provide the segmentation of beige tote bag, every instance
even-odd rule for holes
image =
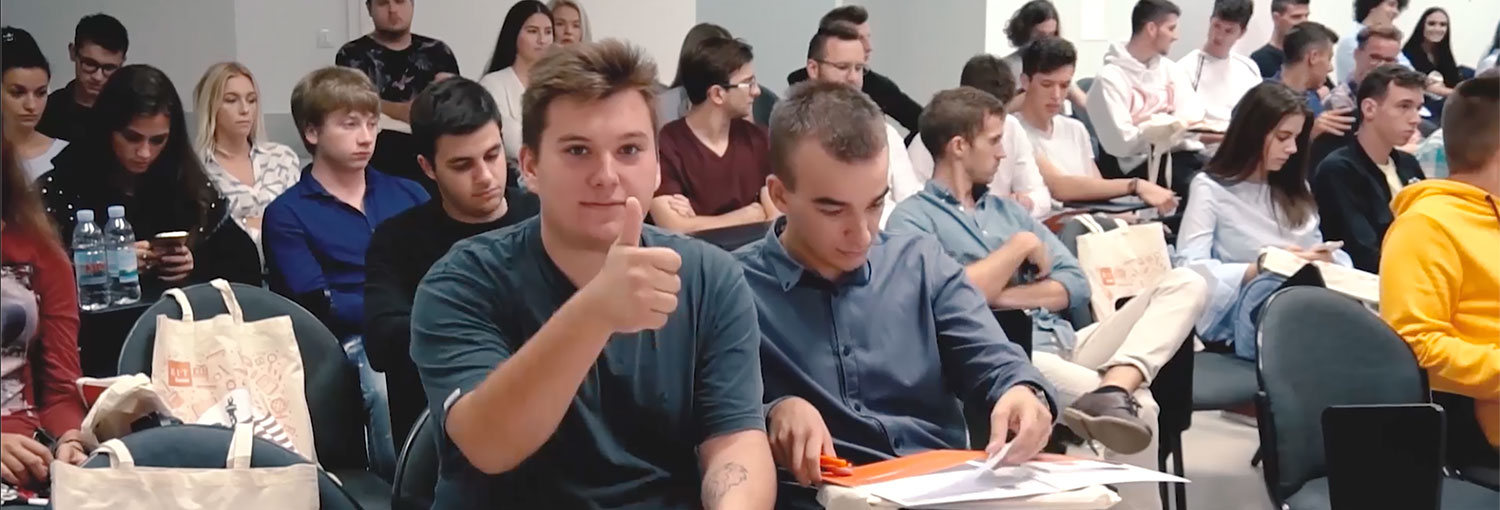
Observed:
[[[1163,227],[1159,222],[1131,225],[1117,219],[1117,228],[1105,231],[1092,215],[1080,215],[1074,217],[1091,232],[1077,237],[1078,260],[1089,281],[1091,294],[1090,302],[1096,321],[1102,321],[1116,313],[1116,303],[1122,299],[1136,296],[1156,285],[1171,269],[1170,256],[1166,245]]]
[[[316,454],[310,417],[306,403],[303,366],[290,316],[280,316],[247,323],[232,289],[226,280],[215,279],[210,284],[221,292],[228,313],[205,320],[195,320],[189,301],[179,289],[172,289],[164,293],[176,299],[183,311],[181,321],[159,314],[152,363],[152,382],[175,416],[185,422],[194,424],[202,414],[215,406],[231,391],[244,387],[250,394],[255,408],[267,411],[279,422],[295,447],[294,451],[315,462]]]
[[[62,462],[52,463],[52,507],[56,510],[312,510],[319,508],[318,469],[311,463],[269,468],[251,468],[252,428],[248,423],[235,426],[224,469],[142,467],[137,465],[125,444],[118,439],[106,441],[97,452],[110,458],[110,468],[87,469]]]

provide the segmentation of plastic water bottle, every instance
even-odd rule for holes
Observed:
[[[124,207],[119,204],[108,207],[109,220],[104,229],[105,246],[109,253],[109,293],[113,304],[124,305],[138,302],[141,298],[141,288],[139,279],[135,246],[136,239],[131,225],[124,217]]]
[[[108,307],[110,303],[108,288],[109,284],[108,265],[103,232],[94,222],[94,211],[86,209],[81,209],[76,212],[76,223],[71,246],[78,292],[79,309],[86,311],[97,311]]]

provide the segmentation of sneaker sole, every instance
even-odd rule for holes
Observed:
[[[1151,430],[1133,422],[1121,418],[1092,416],[1076,409],[1068,408],[1063,411],[1063,423],[1085,440],[1097,440],[1109,449],[1122,454],[1131,454],[1140,452],[1148,447],[1152,436]]]

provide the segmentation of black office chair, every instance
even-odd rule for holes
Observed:
[[[1450,470],[1461,478],[1494,490],[1500,490],[1500,457],[1490,445],[1477,421],[1473,398],[1455,394],[1440,392],[1433,392],[1433,401],[1445,409],[1447,418],[1447,464]]]
[[[397,510],[430,510],[434,500],[439,466],[439,455],[437,445],[438,426],[430,416],[430,411],[423,410],[406,439],[396,466],[393,482],[392,506]]]
[[[1280,290],[1265,303],[1258,332],[1259,351],[1257,404],[1267,489],[1275,506],[1287,510],[1330,509],[1321,415],[1329,406],[1422,403],[1428,402],[1427,380],[1406,343],[1378,318],[1357,302],[1319,287],[1301,286]],[[1444,508],[1469,508],[1476,501],[1487,501],[1490,509],[1498,500],[1486,489],[1454,479],[1443,480]]]
[[[344,489],[366,510],[390,509],[391,486],[370,470],[365,443],[367,418],[355,368],[347,359],[339,342],[317,318],[294,302],[265,289],[236,283],[231,285],[247,322],[280,316],[291,317],[304,369],[304,385],[319,463],[340,481]],[[120,374],[151,373],[157,315],[181,318],[181,309],[174,299],[167,297],[150,306],[130,331],[122,348],[118,364]],[[196,316],[204,319],[226,312],[221,294],[209,284],[199,284],[182,288],[194,310]]]
[[[234,431],[225,427],[198,425],[174,425],[143,430],[120,438],[129,450],[137,465],[143,467],[186,468],[212,469],[225,467],[228,448]],[[309,462],[305,458],[260,437],[255,437],[252,446],[251,468],[280,467]],[[361,506],[321,468],[318,476],[319,492],[319,508],[323,510],[361,510]],[[84,468],[107,468],[110,464],[109,457],[95,454],[84,463]]]

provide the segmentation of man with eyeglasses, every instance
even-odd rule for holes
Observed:
[[[1402,34],[1399,29],[1389,25],[1362,28],[1356,37],[1357,45],[1354,54],[1354,68],[1349,80],[1336,86],[1324,101],[1324,110],[1357,110],[1355,97],[1361,80],[1372,70],[1382,65],[1397,63],[1402,51]]]
[[[851,23],[839,21],[820,29],[810,40],[806,70],[811,81],[848,84],[858,89],[862,87],[868,70],[867,63],[868,55],[865,51],[857,27]],[[915,171],[900,134],[887,122],[886,127],[888,169],[887,182],[888,186],[880,219],[882,229],[897,203],[921,191],[925,182]]]
[[[906,93],[890,78],[866,68],[864,80],[858,88],[876,102],[882,112],[907,130],[914,132],[918,130],[918,118],[922,111],[922,105],[913,99]],[[867,64],[873,51],[872,34],[869,11],[860,5],[843,5],[829,11],[819,20],[818,29],[825,29],[836,23],[847,23],[856,30],[866,58]],[[810,75],[805,68],[798,68],[787,76],[788,85],[794,85],[809,79]]]
[[[124,64],[129,44],[127,29],[115,18],[101,12],[83,17],[76,26],[74,41],[69,44],[69,57],[74,64],[75,78],[64,87],[50,94],[44,113],[37,126],[36,130],[54,138],[71,141],[77,141],[82,135],[87,114],[110,76]]]
[[[751,46],[740,40],[714,37],[703,42],[683,58],[680,71],[682,85],[692,106],[686,115],[663,126],[659,132],[660,181],[651,204],[652,218],[657,226],[682,233],[767,221],[779,215],[764,188],[769,173],[767,131],[746,119],[760,90],[756,80]]]

